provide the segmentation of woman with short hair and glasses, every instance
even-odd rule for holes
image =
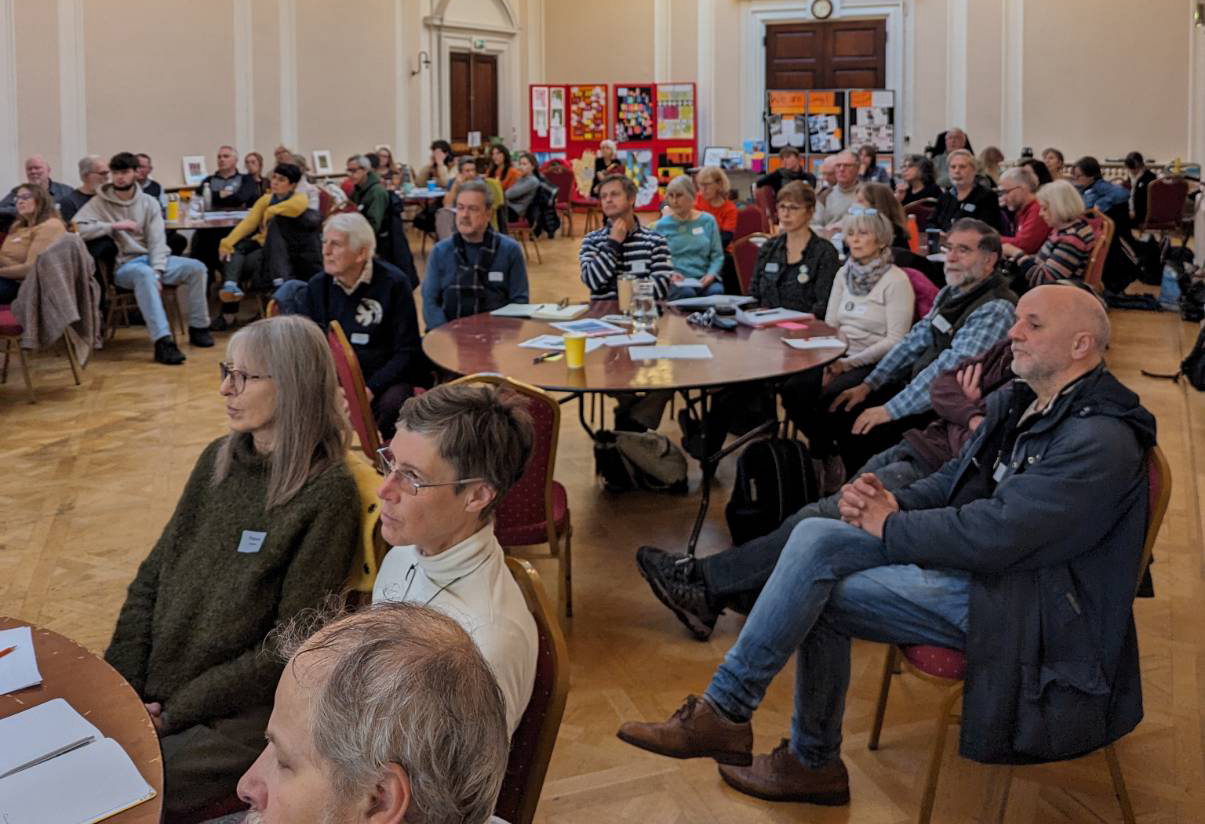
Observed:
[[[166,781],[166,820],[187,815],[231,796],[241,775],[260,753],[281,665],[260,651],[268,632],[341,589],[358,543],[360,508],[356,485],[346,465],[348,430],[338,402],[334,363],[324,337],[312,320],[291,315],[258,321],[236,332],[229,341],[219,387],[231,431],[203,449],[163,533],[131,583],[105,658],[138,692],[160,737]]]

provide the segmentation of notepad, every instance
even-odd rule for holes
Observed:
[[[565,347],[563,337],[558,335],[540,335],[517,344],[522,348],[541,349],[563,351]],[[586,340],[585,349],[587,353],[593,351],[603,345],[603,338],[590,338]]]
[[[843,349],[846,347],[846,343],[835,337],[827,336],[817,336],[808,338],[784,338],[782,339],[785,344],[797,350],[804,350],[827,349],[832,348]]]
[[[724,306],[737,307],[755,302],[754,297],[720,294],[714,295],[679,299],[666,302],[668,306],[685,309],[706,308],[713,306]]]
[[[116,741],[106,738],[63,699],[54,699],[0,721],[0,820],[8,824],[89,824],[100,821],[154,797],[156,792],[143,778],[127,754]]]
[[[594,318],[584,319],[550,324],[554,328],[567,332],[579,333],[589,336],[605,336],[626,333],[625,329],[614,324]]]
[[[599,339],[602,343],[608,347],[630,346],[634,345],[655,344],[656,340],[655,336],[647,332],[636,332],[631,334],[617,335],[603,337]]]
[[[42,680],[37,664],[30,627],[26,626],[0,631],[0,651],[13,647],[12,651],[0,658],[0,694],[5,694],[40,684]]]
[[[709,345],[701,344],[646,346],[633,346],[628,349],[631,360],[668,359],[709,359],[713,357]]]
[[[812,314],[778,307],[774,308],[745,311],[738,309],[736,313],[736,321],[744,325],[756,328],[762,328],[787,321],[812,320],[816,316]]]
[[[498,317],[530,318],[537,320],[566,321],[573,320],[588,311],[588,304],[570,304],[563,307],[556,303],[512,303],[490,312],[491,316]]]

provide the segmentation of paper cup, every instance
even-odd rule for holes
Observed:
[[[585,350],[587,336],[581,333],[575,333],[571,332],[564,335],[565,351],[565,361],[568,368],[573,369],[579,369],[584,366]]]

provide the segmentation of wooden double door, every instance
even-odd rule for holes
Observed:
[[[479,54],[474,52],[451,52],[449,58],[449,84],[450,140],[454,142],[465,141],[469,132],[480,132],[484,144],[491,136],[499,135],[498,104],[498,59],[496,55]]]
[[[866,20],[844,20],[767,26],[765,40],[765,88],[789,90],[856,88],[870,89],[886,87],[885,61],[886,21],[882,19]]]

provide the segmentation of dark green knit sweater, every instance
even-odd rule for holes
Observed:
[[[210,481],[221,438],[208,445],[197,462],[171,520],[131,584],[105,657],[133,686],[146,702],[162,702],[165,735],[253,707],[271,705],[282,666],[260,649],[271,628],[341,588],[358,543],[359,509],[356,485],[343,462],[307,482],[289,502],[265,513],[269,469],[267,457],[254,454],[249,436],[239,436],[228,476],[215,488]],[[266,533],[257,552],[239,552],[244,531]]]

